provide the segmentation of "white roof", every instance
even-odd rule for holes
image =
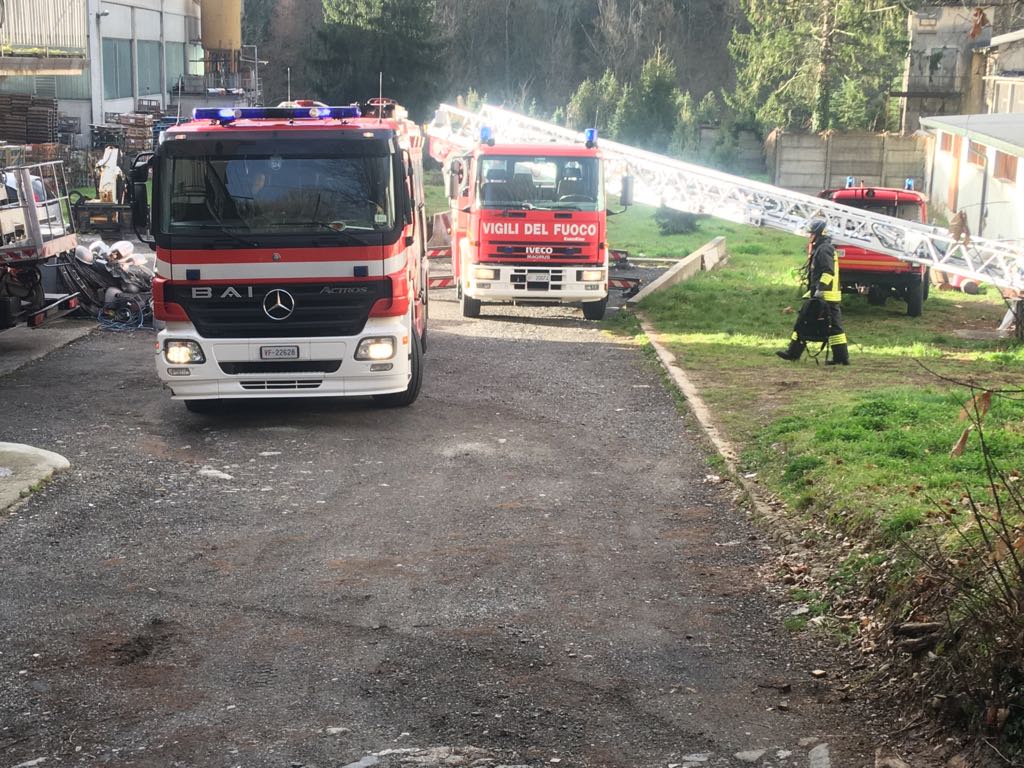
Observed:
[[[922,126],[960,135],[1013,155],[1024,157],[1024,113],[998,113],[990,114],[921,117]]]
[[[994,47],[1019,41],[1024,40],[1024,29],[1023,29],[993,37],[990,42],[990,46]]]

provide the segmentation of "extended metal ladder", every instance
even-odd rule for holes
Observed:
[[[652,205],[662,205],[686,212],[706,214],[731,221],[801,233],[811,218],[826,218],[831,237],[839,244],[855,245],[999,287],[1008,297],[1019,298],[1024,292],[1024,248],[1020,245],[972,237],[969,244],[955,240],[945,229],[840,205],[826,200],[717,171],[611,141],[599,141],[606,163],[606,178],[610,192],[617,192],[622,175],[633,176],[637,201]],[[483,126],[489,126],[499,142],[582,142],[582,133],[485,104],[477,113],[442,103],[426,133],[433,138],[447,142],[452,149],[470,149]]]

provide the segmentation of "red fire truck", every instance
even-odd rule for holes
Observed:
[[[471,151],[456,152],[446,141],[431,138],[430,154],[448,166],[448,193],[452,209],[451,255],[453,276],[464,317],[479,317],[484,303],[580,304],[586,319],[599,320],[605,315],[609,288],[605,190],[602,159],[593,130],[588,130],[582,144],[520,143],[496,144],[488,128],[482,129],[480,140]],[[631,204],[629,179],[623,185],[622,205]]]
[[[908,262],[880,253],[844,244],[837,249],[840,255],[840,279],[844,291],[866,293],[870,304],[882,305],[892,296],[907,302],[907,315],[915,318],[922,313],[923,303],[928,294],[930,277],[925,266]],[[818,196],[841,204],[911,221],[927,223],[927,197],[912,189],[902,189],[856,186],[849,182],[847,188],[824,191]]]
[[[148,224],[156,250],[156,276],[153,287],[154,317],[165,325],[157,337],[156,369],[166,388],[191,410],[206,410],[224,398],[370,396],[389,406],[411,405],[420,389],[427,320],[427,294],[421,162],[422,134],[393,100],[376,99],[364,105],[330,107],[314,102],[295,102],[277,108],[197,109],[192,121],[168,129],[154,155],[138,159],[133,174],[136,220]],[[152,171],[152,216],[147,204],[145,180]]]

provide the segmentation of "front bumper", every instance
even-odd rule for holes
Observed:
[[[607,268],[590,265],[552,266],[531,265],[523,266],[477,264],[469,266],[463,278],[462,290],[470,297],[484,302],[493,301],[579,303],[599,301],[606,298],[608,294]],[[600,270],[601,280],[582,281],[582,272]],[[495,276],[490,279],[482,279],[474,275],[478,269],[493,270]]]
[[[171,322],[159,333],[155,360],[157,373],[165,388],[171,391],[173,399],[194,399],[363,396],[401,392],[408,387],[411,371],[409,358],[410,332],[404,325],[384,318],[370,319],[360,336],[351,338],[307,337],[237,339],[207,339],[200,336],[191,323]],[[194,341],[201,345],[206,361],[200,364],[180,365],[169,364],[163,355],[164,342],[169,339]],[[369,336],[394,336],[397,342],[394,357],[383,361],[363,361],[354,359],[359,340]],[[298,359],[268,360],[261,357],[261,347],[298,347]],[[390,369],[380,370],[389,363]]]

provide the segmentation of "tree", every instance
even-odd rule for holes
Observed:
[[[309,63],[319,95],[333,102],[341,103],[370,98],[377,95],[381,76],[383,95],[397,99],[417,117],[425,117],[436,101],[439,47],[432,21],[434,10],[434,0],[411,2],[403,0],[323,0],[326,25],[318,37],[319,55],[310,59]]]
[[[588,127],[595,127],[601,132],[607,130],[611,122],[622,93],[622,87],[613,72],[609,68],[597,82],[588,78],[581,83],[569,101],[566,112],[567,122],[570,127],[582,130]]]
[[[728,100],[733,108],[753,117],[765,132],[777,127],[818,131],[840,126],[832,113],[837,92],[846,87],[846,105],[855,88],[863,94],[864,107],[855,124],[841,127],[870,129],[884,123],[887,93],[903,67],[907,49],[905,6],[885,0],[741,0],[750,28],[745,31],[735,30],[729,48],[737,68],[737,86]],[[852,117],[847,108],[843,118]]]
[[[682,95],[677,83],[676,66],[660,47],[643,65],[638,83],[624,89],[612,122],[612,128],[616,138],[624,142],[645,146],[657,151],[665,151],[676,129]]]

